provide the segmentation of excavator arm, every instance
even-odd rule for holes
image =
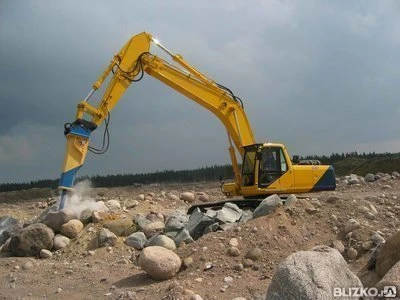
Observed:
[[[73,187],[76,174],[84,163],[88,150],[97,153],[102,153],[108,148],[103,144],[102,149],[93,149],[89,144],[90,135],[103,121],[106,125],[105,137],[108,132],[109,115],[131,83],[139,81],[143,76],[145,72],[204,107],[220,119],[228,133],[229,151],[235,176],[235,190],[240,192],[240,174],[235,152],[235,148],[243,158],[244,151],[243,147],[255,143],[253,132],[244,110],[241,100],[237,97],[227,88],[210,79],[187,63],[180,55],[174,54],[164,47],[148,33],[143,33],[133,36],[113,58],[103,73],[93,85],[92,89],[86,98],[78,104],[76,119],[73,123],[67,123],[64,128],[67,141],[66,152],[60,181],[61,195],[60,210],[64,207],[66,195]],[[109,77],[109,83],[97,106],[90,104],[88,101],[92,95]],[[166,61],[150,52],[151,43],[156,44],[171,57],[175,64]]]

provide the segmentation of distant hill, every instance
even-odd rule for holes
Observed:
[[[335,169],[336,175],[340,176],[347,175],[351,173],[364,176],[368,173],[376,174],[378,172],[390,173],[394,171],[400,172],[400,153],[363,153],[351,152],[349,153],[334,153],[329,156],[324,155],[320,156],[316,155],[301,157],[301,159],[315,159],[321,161],[321,163],[326,164],[333,165]]]
[[[400,157],[380,158],[375,158],[369,159],[357,158],[349,157],[351,158],[346,158],[333,164],[336,174],[340,176],[347,175],[351,173],[359,175],[364,176],[368,173],[376,174],[378,172],[391,173],[394,171],[400,172]]]
[[[28,189],[24,189],[16,190],[8,192],[1,192],[0,195],[0,203],[10,202],[10,203],[14,202],[23,201],[40,198],[47,198],[52,197],[57,194],[50,188],[32,188]]]

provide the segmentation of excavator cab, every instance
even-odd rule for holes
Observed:
[[[242,189],[245,191],[251,187],[253,193],[255,188],[259,189],[261,193],[266,192],[265,190],[274,183],[276,184],[280,184],[280,180],[287,172],[289,176],[285,176],[285,184],[293,184],[293,177],[289,171],[290,166],[286,154],[286,150],[283,145],[267,143],[265,144],[256,144],[244,147],[245,151],[242,166]]]
[[[275,194],[301,193],[314,191],[329,190],[334,190],[336,186],[335,174],[332,166],[316,164],[294,164],[290,158],[285,146],[281,144],[268,143],[262,144],[254,144],[243,147],[244,151],[241,173],[241,183],[240,192],[236,194],[232,184],[225,184],[223,190],[227,196],[241,195],[245,198],[261,198],[268,195]]]

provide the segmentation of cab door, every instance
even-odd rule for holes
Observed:
[[[255,185],[256,177],[255,171],[256,161],[256,154],[257,148],[253,146],[254,147],[246,147],[242,165],[242,187],[247,188],[245,187],[250,187]]]

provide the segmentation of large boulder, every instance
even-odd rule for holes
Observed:
[[[346,234],[355,230],[361,227],[361,225],[357,220],[353,219],[349,219],[346,223],[344,229],[344,233]]]
[[[83,224],[80,220],[74,219],[73,219],[60,226],[60,233],[65,236],[71,239],[76,238],[83,228]]]
[[[191,237],[195,240],[199,238],[203,235],[204,231],[207,227],[215,222],[214,219],[205,214],[201,212],[199,208],[196,208],[192,213],[189,218],[189,221],[185,228],[189,233]]]
[[[285,201],[284,205],[287,206],[289,206],[297,202],[298,201],[297,197],[293,194],[290,194]]]
[[[393,235],[384,243],[382,245],[377,255],[376,264],[376,269],[378,276],[383,277],[400,259],[400,231]]]
[[[348,184],[350,185],[359,184],[360,182],[361,181],[357,178],[351,178],[348,180]]]
[[[221,229],[220,224],[217,222],[214,223],[210,225],[206,228],[205,229],[203,233],[204,235],[208,233],[218,231],[216,230]]]
[[[180,194],[180,199],[182,200],[190,203],[194,202],[195,198],[194,194],[191,192],[185,192]]]
[[[1,217],[0,218],[0,246],[6,242],[8,238],[10,238],[13,234],[22,229],[22,225],[18,220],[8,216],[3,216]]]
[[[247,251],[247,252],[244,257],[246,259],[251,259],[252,261],[256,261],[260,260],[263,255],[263,251],[259,248],[258,247],[254,247]]]
[[[121,209],[121,206],[119,201],[117,200],[109,200],[106,202],[106,206],[112,211],[117,211]]]
[[[165,235],[174,240],[175,240],[176,235],[177,237],[178,232],[174,231],[169,231],[171,232],[164,232],[164,236]],[[183,230],[185,230],[184,228]]]
[[[202,192],[198,194],[198,197],[199,201],[204,202],[208,202],[210,199],[209,195],[208,195],[205,193]]]
[[[165,232],[178,231],[182,229],[186,226],[189,221],[189,219],[187,215],[183,213],[178,213],[171,215],[168,219],[165,225]]]
[[[276,194],[274,194],[264,199],[253,212],[253,218],[256,218],[270,214],[270,213],[274,212],[277,207],[282,205],[283,203],[280,197]]]
[[[377,232],[374,232],[371,236],[371,241],[376,245],[380,245],[381,243],[385,243],[385,239],[382,236],[382,235]]]
[[[357,184],[361,183],[360,182],[357,175],[355,174],[350,174],[350,176],[347,176],[345,177],[349,185]]]
[[[173,201],[177,201],[180,200],[179,196],[176,195],[172,193],[168,193],[168,195],[167,195],[169,199]]]
[[[243,211],[242,215],[239,221],[241,223],[247,222],[248,221],[252,219],[253,219],[253,212],[249,210],[243,210]]]
[[[57,212],[59,207],[57,206],[59,205],[55,204],[50,206],[49,206],[32,222],[35,223],[43,223],[47,216],[50,212]]]
[[[92,217],[93,211],[89,208],[85,208],[81,213],[79,219],[83,224],[88,224],[92,222]]]
[[[137,250],[141,250],[144,248],[147,241],[146,235],[143,232],[139,231],[140,232],[136,232],[130,235],[126,238],[125,243],[129,246],[134,248]]]
[[[98,241],[99,246],[113,246],[115,245],[117,241],[117,237],[114,233],[109,230],[105,228],[102,228],[99,234]]]
[[[394,171],[394,173],[393,171],[391,175],[395,178],[400,178],[400,173],[396,171]]]
[[[56,234],[53,240],[53,246],[55,250],[58,250],[64,248],[69,245],[70,241],[71,240],[67,237],[63,235],[59,234]]]
[[[371,173],[367,173],[364,178],[365,182],[374,182],[375,180],[375,175]]]
[[[61,225],[65,224],[66,223],[70,220],[74,219],[74,212],[66,208],[59,211],[49,211],[49,212],[45,217],[44,215],[44,219],[42,223],[52,229],[55,233],[59,233],[60,231]]]
[[[158,280],[165,280],[173,278],[175,274],[179,271],[181,264],[181,260],[179,256],[172,251],[167,249],[163,247],[155,246],[149,246],[151,247],[144,248],[140,254],[138,261],[139,266],[152,278]]]
[[[138,229],[138,230],[142,230],[145,226],[151,223],[151,221],[147,219],[147,218],[142,215],[137,215],[134,217],[134,221]]]
[[[236,204],[228,202],[229,203],[225,203],[221,210],[217,211],[216,218],[217,221],[221,224],[229,223],[233,223],[239,221],[243,214],[243,212]]]
[[[39,255],[40,251],[43,249],[51,250],[53,247],[53,242],[54,232],[50,228],[45,225],[41,223],[36,223],[28,226],[13,235],[10,241],[8,250],[15,256],[35,256]]]
[[[39,254],[40,257],[46,259],[51,258],[52,256],[52,252],[46,249],[42,249]]]
[[[164,222],[160,221],[154,221],[156,222],[152,222],[144,226],[142,230],[145,234],[147,238],[150,238],[155,235],[163,232],[165,228],[165,226]]]
[[[149,239],[146,244],[146,247],[151,246],[158,246],[163,247],[170,250],[175,250],[176,248],[175,241],[170,238],[164,235],[160,234],[158,235],[156,235]]]
[[[109,209],[105,203],[103,202],[105,201],[97,201],[95,207],[93,209],[93,213],[94,211],[101,212],[108,212],[109,210]]]
[[[190,244],[190,243],[194,242],[194,240],[191,236],[188,230],[186,229],[182,229],[181,231],[176,234],[174,238],[173,238],[176,244],[179,245],[183,242],[186,244]]]
[[[270,300],[277,299],[297,300],[298,299],[332,299],[332,292],[333,287],[339,287],[343,289],[358,287],[363,288],[362,284],[358,277],[351,272],[342,256],[337,250],[324,246],[318,246],[309,251],[301,251],[292,254],[283,261],[278,267],[273,277],[267,292],[266,299]],[[341,299],[350,299],[343,296]]]
[[[165,218],[163,214],[161,213],[151,212],[146,215],[146,219],[150,220],[151,222],[160,221],[164,222],[165,220]]]
[[[139,203],[137,200],[130,199],[130,200],[125,201],[125,205],[127,209],[130,209],[135,207],[140,204]]]
[[[136,225],[133,222],[133,221],[128,218],[124,218],[122,219],[112,220],[106,221],[103,223],[103,227],[108,229],[115,234],[119,236],[128,236],[133,233],[137,231]]]

